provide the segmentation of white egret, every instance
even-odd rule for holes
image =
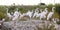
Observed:
[[[11,20],[17,20],[20,14],[19,15],[18,9],[17,7],[17,9],[14,13],[13,15],[13,19]]]
[[[8,8],[5,9],[7,9],[7,13],[6,11],[8,17],[9,17],[10,20],[12,18],[12,16],[9,12],[8,14]]]
[[[46,7],[44,11],[45,12],[45,16],[48,12],[47,8]]]
[[[31,19],[33,11],[31,12],[29,9],[27,13],[20,14],[20,19],[25,16],[27,16]]]
[[[35,9],[35,14],[34,12],[33,19],[35,16],[38,17],[38,13],[39,13],[38,9],[39,8]]]
[[[28,10],[28,12],[26,13],[27,17],[28,15],[30,19],[31,19],[33,11],[32,12]]]
[[[47,18],[46,17],[46,15],[48,12],[46,7],[44,11],[41,10],[40,16],[40,20],[43,19]]]
[[[48,19],[49,21],[50,17],[51,19],[54,13],[54,8],[56,7],[52,7],[52,12],[49,13],[47,17],[47,21]]]

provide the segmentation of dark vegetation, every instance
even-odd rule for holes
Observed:
[[[10,9],[9,10],[9,13],[14,12],[16,8],[20,9],[18,11],[22,12],[20,13],[25,13],[29,10],[33,10],[37,8],[42,9],[46,8],[47,6],[48,10],[48,11],[52,11],[51,10],[54,5],[55,9],[55,12],[54,17],[56,17],[60,18],[60,4],[51,5],[53,4],[46,5],[43,5],[37,4],[39,5],[32,5],[34,6],[29,5],[27,6],[23,5],[19,5],[14,7],[15,6],[6,6],[0,5],[0,18],[6,18],[6,10],[7,12],[6,8]]]

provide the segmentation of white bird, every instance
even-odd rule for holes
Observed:
[[[28,10],[29,11],[25,14],[31,18],[32,16],[33,10],[32,12]]]
[[[37,8],[36,7],[35,12],[39,12],[39,10],[38,9],[40,8]]]
[[[38,13],[39,13],[38,9],[39,8],[35,9],[35,14],[34,12],[33,19],[35,16],[38,17]]]
[[[19,15],[18,9],[14,12],[13,17],[12,21],[13,20],[17,20],[20,14]]]
[[[46,7],[44,11],[45,15],[49,12],[48,11]]]
[[[36,13],[37,16],[35,17],[40,17],[41,15],[42,11],[42,8],[40,11],[41,13],[36,12],[38,13]]]
[[[52,19],[52,15],[54,14],[54,8],[56,7],[52,7],[52,12],[49,13],[47,17],[47,19],[48,21],[51,17]]]
[[[38,15],[38,12],[35,12],[33,16],[33,18]]]
[[[8,14],[8,8],[5,9],[7,9],[7,13],[6,11],[8,17],[9,17],[11,20],[12,16],[9,12]]]
[[[21,14],[20,19],[25,16],[29,16],[30,20],[31,19],[33,11],[31,12],[29,9],[27,13],[25,13]]]
[[[44,11],[41,10],[40,16],[40,20],[43,19],[47,18],[46,17],[46,15],[48,12],[46,7]]]
[[[47,18],[46,17],[44,13],[42,12],[40,15],[40,20]]]

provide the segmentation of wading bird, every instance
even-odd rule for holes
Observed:
[[[54,13],[54,8],[56,7],[52,7],[52,11],[50,12],[49,13],[47,17],[47,20],[51,19]]]

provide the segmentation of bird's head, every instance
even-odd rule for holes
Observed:
[[[54,12],[55,8],[56,7],[52,7],[52,11]]]

